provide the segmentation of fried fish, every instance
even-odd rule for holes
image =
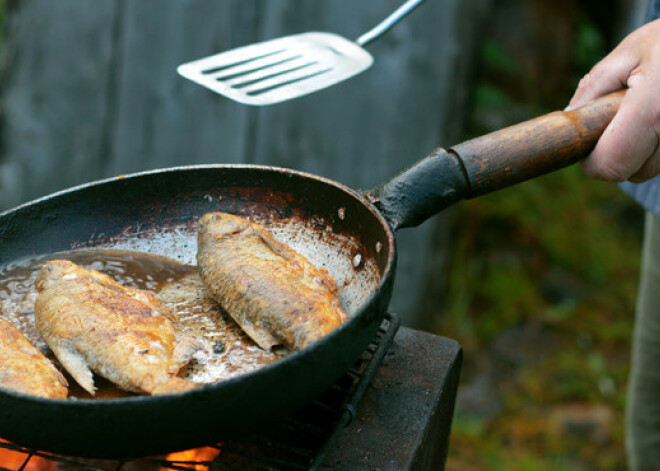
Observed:
[[[60,372],[40,350],[31,344],[21,331],[5,320],[0,318],[0,387],[19,392],[36,396],[61,399],[66,398],[68,394],[67,381]]]
[[[197,261],[201,277],[214,298],[261,348],[268,350],[277,345],[284,345],[293,350],[301,349],[326,335],[345,321],[347,317],[338,300],[338,289],[336,283],[326,270],[317,268],[303,256],[284,243],[278,241],[263,227],[244,218],[225,213],[216,212],[204,215],[198,222],[198,248]]]
[[[55,260],[45,264],[37,274],[35,285],[39,293],[35,304],[36,324],[37,329],[63,366],[83,388],[93,395],[95,391],[92,370],[126,391],[162,394],[192,389],[195,385],[176,376],[179,370],[188,363],[199,347],[195,342],[177,331],[170,320],[171,313],[151,293],[122,286],[103,273],[83,268],[67,260]]]
[[[160,285],[155,296],[167,307],[178,314],[174,322],[176,328],[185,334],[196,339],[205,346],[205,350],[195,355],[196,362],[186,369],[186,378],[196,382],[211,383],[235,377],[255,370],[265,365],[276,362],[289,352],[285,349],[279,349],[275,352],[261,349],[213,299],[195,267],[194,271],[172,281]]]

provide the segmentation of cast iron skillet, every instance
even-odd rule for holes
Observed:
[[[622,93],[603,98],[577,111],[553,113],[446,149],[439,149],[396,177],[363,195],[329,179],[287,169],[245,165],[206,165],[157,170],[90,183],[30,202],[0,215],[0,266],[6,266],[31,257],[75,248],[110,247],[153,252],[193,263],[196,250],[195,222],[203,213],[219,210],[244,215],[270,226],[278,235],[317,264],[326,266],[339,283],[342,303],[350,315],[349,321],[330,335],[307,348],[252,373],[177,395],[99,400],[65,400],[43,399],[0,390],[0,436],[25,446],[73,456],[119,458],[157,454],[214,443],[290,413],[330,386],[354,363],[372,339],[386,311],[392,289],[396,261],[395,230],[419,224],[442,209],[462,199],[475,197],[574,163],[589,152],[616,111]]]

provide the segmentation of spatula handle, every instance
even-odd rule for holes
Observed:
[[[467,141],[452,147],[450,151],[458,156],[464,167],[469,185],[469,199],[481,195],[569,166],[587,155],[592,149],[616,112],[626,91],[620,91],[601,98],[573,111],[558,111]]]
[[[366,46],[382,36],[401,20],[414,10],[418,6],[426,0],[408,0],[396,10],[372,29],[360,36],[355,42],[360,46]]]

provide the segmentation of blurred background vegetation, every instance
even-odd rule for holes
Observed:
[[[587,180],[578,165],[561,172],[458,205],[453,237],[454,245],[446,296],[448,301],[438,333],[459,340],[464,348],[464,361],[450,448],[448,470],[613,470],[626,469],[623,436],[625,398],[644,213],[612,184]],[[565,108],[580,78],[620,40],[630,24],[630,2],[550,0],[495,0],[483,32],[466,137],[476,136],[544,113]]]

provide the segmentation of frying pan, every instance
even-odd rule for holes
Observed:
[[[570,112],[555,112],[445,149],[439,148],[407,170],[364,194],[325,178],[289,169],[248,165],[202,165],[150,171],[90,183],[44,197],[0,214],[0,268],[39,255],[78,248],[105,247],[153,252],[193,263],[196,250],[195,220],[208,211],[225,211],[247,216],[270,227],[277,236],[307,256],[314,264],[326,266],[340,286],[340,300],[351,318],[344,325],[311,346],[253,372],[177,395],[95,400],[48,400],[0,390],[0,436],[25,446],[66,455],[105,458],[126,458],[162,453],[205,445],[253,429],[296,410],[331,385],[356,361],[372,339],[385,314],[391,294],[396,264],[395,231],[416,225],[455,202],[485,194],[574,163],[589,152],[613,116],[622,97],[622,91]]]

